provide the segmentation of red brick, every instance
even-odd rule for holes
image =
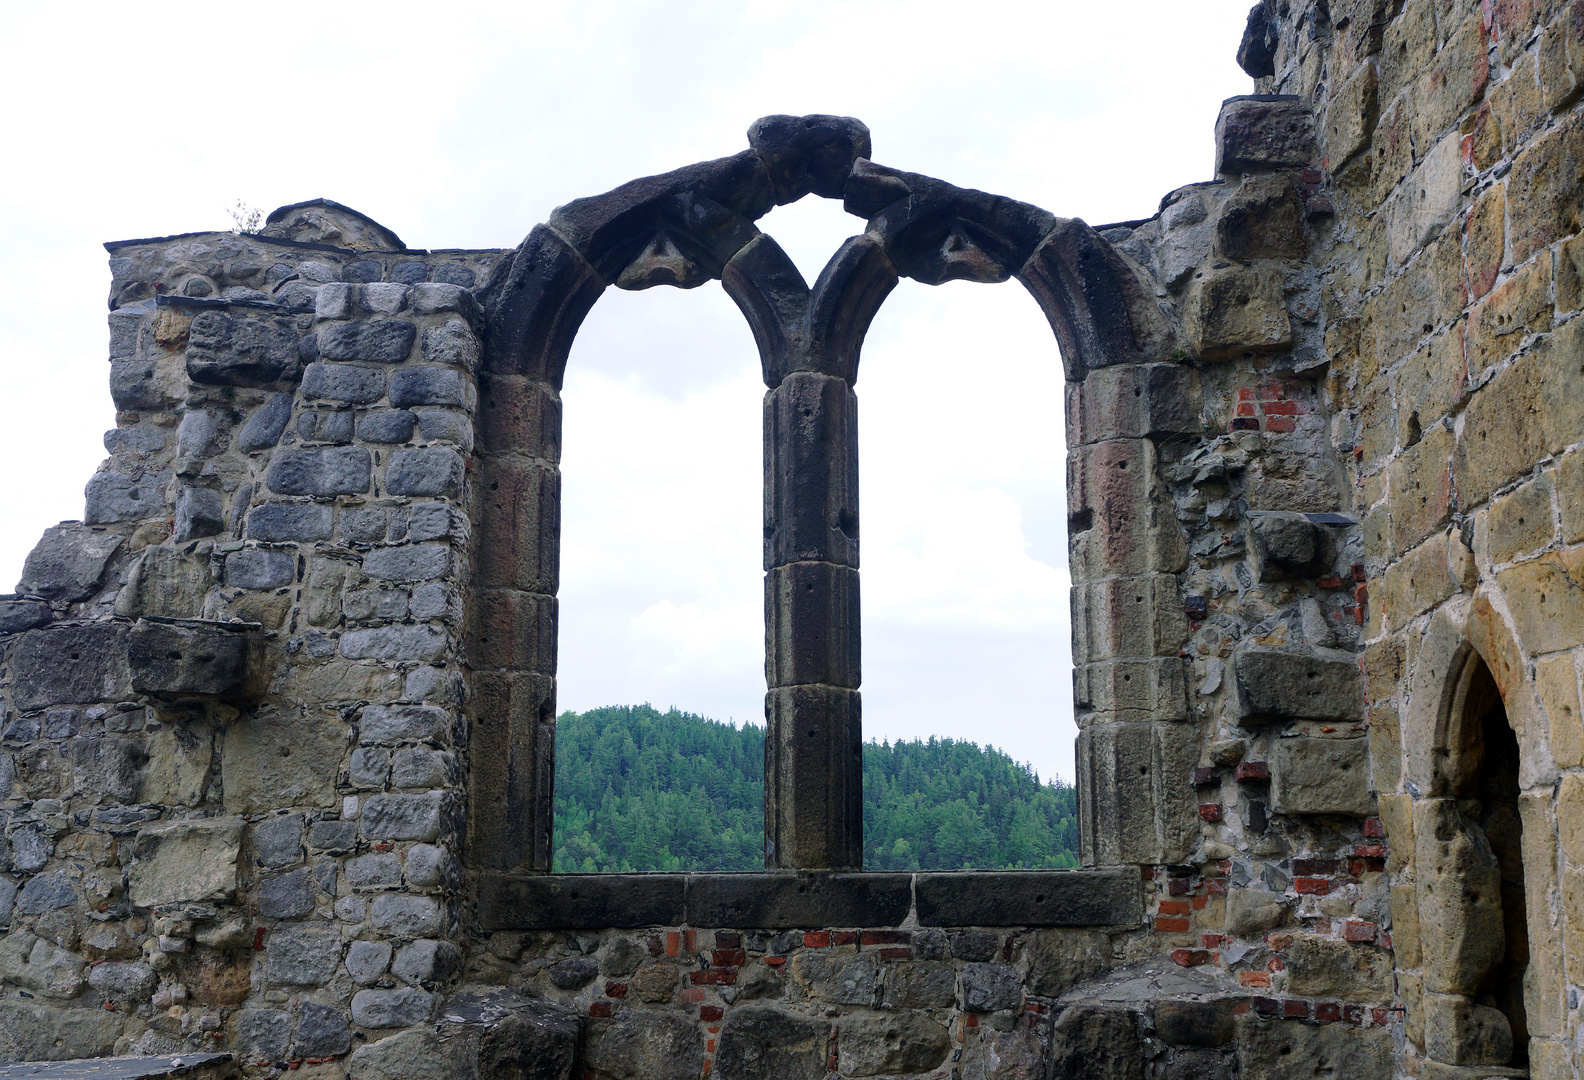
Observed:
[[[1285,949],[1291,945],[1294,935],[1290,933],[1275,933],[1267,936],[1266,941],[1270,948],[1278,952]]]
[[[618,999],[623,999],[627,996],[628,988],[627,983],[617,982],[606,982],[604,988],[604,992],[607,997]]]
[[[1223,812],[1222,804],[1217,803],[1215,804],[1200,804],[1198,807],[1198,812],[1201,819],[1207,822],[1218,822],[1222,820]]]
[[[1236,407],[1236,411],[1235,415],[1239,417],[1253,417],[1256,415],[1255,406],[1252,402],[1241,402]]]
[[[1293,873],[1298,876],[1314,876],[1334,874],[1340,870],[1342,862],[1338,859],[1306,859],[1300,858],[1292,860]]]
[[[746,961],[746,951],[740,948],[731,948],[727,949],[717,949],[713,951],[711,961],[714,966],[727,967],[742,966]]]
[[[911,947],[887,947],[878,949],[874,952],[883,960],[902,960],[911,959],[912,955]]]
[[[1257,391],[1253,388],[1244,387],[1237,390],[1237,398],[1240,402],[1257,400]]]
[[[1214,767],[1199,767],[1193,771],[1193,785],[1202,786],[1216,783],[1219,778],[1219,770]]]
[[[612,1015],[613,1007],[612,1003],[607,1000],[600,1000],[592,1003],[589,1008],[588,1013],[589,1017],[602,1018],[607,1018]]]
[[[1216,933],[1205,933],[1201,935],[1201,944],[1206,948],[1216,948],[1223,944],[1225,939],[1223,935]]]
[[[667,932],[665,952],[668,957],[678,957],[680,950],[681,936],[680,932],[675,931]]]
[[[1237,1002],[1233,1007],[1233,1011],[1235,1015],[1247,1015],[1251,1009],[1251,1003],[1245,999]]]
[[[692,952],[696,951],[696,930],[691,927],[682,931],[683,939],[682,943],[684,951],[688,952]]]
[[[1214,895],[1225,895],[1227,887],[1225,881],[1213,880],[1206,883],[1207,893]]]
[[[1373,858],[1384,858],[1388,852],[1384,845],[1356,845],[1353,854],[1358,857]]]
[[[1159,903],[1158,913],[1162,915],[1188,915],[1191,911],[1191,905],[1189,901],[1173,900],[1164,900]]]
[[[658,957],[664,954],[664,942],[658,934],[652,934],[646,939],[645,944],[647,950],[652,957]]]
[[[711,968],[690,973],[690,981],[694,986],[717,985],[735,985],[739,972],[733,968]]]
[[[1146,880],[1154,880],[1157,875],[1156,869],[1154,867],[1146,866],[1141,870],[1141,876]]]
[[[682,1004],[697,1004],[703,1001],[705,996],[706,991],[701,987],[695,987],[689,986],[682,989],[679,994],[679,999]]]
[[[1181,896],[1188,895],[1192,890],[1191,882],[1186,878],[1174,878],[1170,880],[1168,887],[1168,894],[1174,896]]]
[[[831,934],[827,931],[806,931],[803,936],[803,944],[807,947],[821,948],[831,946]]]
[[[865,946],[877,945],[911,944],[911,932],[900,930],[866,930],[861,933],[860,943]]]
[[[1271,432],[1288,433],[1295,431],[1296,427],[1296,420],[1290,417],[1278,416],[1267,418],[1264,429]]]
[[[1193,910],[1202,910],[1207,906],[1209,897],[1206,895],[1198,895],[1193,897],[1191,901]]]
[[[1267,962],[1267,970],[1271,972],[1279,972],[1285,970],[1285,963],[1280,957],[1275,957]]]
[[[786,957],[782,956],[769,956],[764,959],[766,964],[773,967],[780,967],[786,963]]]
[[[1291,401],[1273,401],[1265,403],[1263,410],[1267,418],[1278,415],[1289,416],[1298,415],[1301,411],[1299,403]]]
[[[1375,839],[1384,839],[1387,835],[1383,821],[1376,816],[1365,820],[1363,827],[1363,833],[1365,837]]]
[[[1341,578],[1336,575],[1328,575],[1317,579],[1316,586],[1322,589],[1334,590],[1341,589],[1343,584]]]
[[[978,1016],[974,1014],[969,1014],[964,1017],[964,1026],[970,1028],[978,1027]]]
[[[699,1020],[708,1022],[722,1020],[724,1013],[723,1007],[718,1006],[708,1005],[700,1006],[699,1016]]]
[[[717,932],[715,935],[715,947],[723,949],[732,948],[738,948],[741,944],[741,935],[734,932]]]
[[[1234,771],[1234,779],[1241,782],[1246,781],[1265,781],[1270,779],[1270,774],[1268,764],[1262,761],[1246,761],[1239,764]]]
[[[1306,878],[1295,878],[1294,885],[1295,891],[1301,895],[1326,895],[1331,891],[1332,882],[1319,878]]]
[[[1280,1003],[1277,999],[1265,997],[1255,997],[1252,1002],[1253,1008],[1258,1015],[1269,1017],[1279,1016],[1281,1007]]]
[[[1156,918],[1155,927],[1157,931],[1166,932],[1184,932],[1189,930],[1189,920],[1185,918]]]
[[[858,939],[858,935],[856,931],[832,931],[830,937],[832,946],[844,946],[857,944]]]
[[[1385,1026],[1391,1023],[1390,1009],[1383,1007],[1375,1007],[1372,1011],[1374,1021],[1376,1025]]]
[[[1309,1014],[1308,1002],[1288,999],[1283,1001],[1283,1007],[1282,1014],[1285,1019],[1307,1019]]]
[[[1315,1020],[1321,1022],[1333,1022],[1341,1019],[1341,1004],[1334,1002],[1316,1003],[1314,1013]]]
[[[1364,1006],[1356,1004],[1344,1004],[1342,1007],[1342,1017],[1345,1022],[1352,1024],[1362,1024],[1364,1019]]]
[[[1210,962],[1211,956],[1208,950],[1179,948],[1171,950],[1169,955],[1173,961],[1181,966],[1188,967],[1199,966]]]

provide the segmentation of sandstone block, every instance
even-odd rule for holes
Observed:
[[[1497,564],[1510,562],[1517,557],[1530,554],[1548,545],[1553,539],[1555,528],[1552,506],[1552,482],[1548,476],[1542,476],[1493,501],[1489,512],[1480,523],[1485,526],[1485,541],[1489,561]]]
[[[817,684],[856,689],[861,681],[859,654],[860,623],[859,582],[857,570],[822,562],[799,562],[769,570],[764,582],[767,623],[766,680],[770,687]]]
[[[1506,258],[1506,186],[1497,184],[1480,195],[1469,215],[1465,228],[1468,237],[1467,272],[1471,297],[1475,299],[1485,296],[1495,283]]]
[[[868,1017],[855,1017],[843,1023],[838,1042],[838,1069],[844,1076],[867,1076],[921,1073],[939,1067],[951,1050],[951,1035],[945,1027],[926,1017],[910,1013]]]
[[[1512,254],[1515,263],[1522,264],[1537,250],[1580,230],[1581,218],[1580,177],[1584,175],[1584,118],[1574,115],[1534,142],[1516,158],[1508,180],[1508,201]]]
[[[1188,626],[1177,591],[1176,578],[1169,574],[1155,574],[1074,585],[1071,596],[1075,665],[1127,657],[1174,656],[1188,635]]]
[[[928,1009],[949,1008],[956,1003],[956,975],[952,964],[922,961],[901,963],[890,969],[885,985],[884,1004],[887,1009]]]
[[[1542,706],[1548,716],[1551,750],[1558,766],[1568,768],[1584,765],[1584,712],[1581,707],[1578,675],[1573,654],[1567,653],[1541,659],[1535,665],[1535,682]]]
[[[1294,652],[1246,644],[1233,653],[1232,680],[1235,688],[1237,721],[1244,726],[1298,719],[1345,721],[1355,723],[1362,719],[1364,711],[1361,676],[1355,660],[1348,654],[1320,655]]]
[[[134,905],[143,909],[182,903],[230,902],[236,891],[243,822],[235,818],[163,822],[147,826],[137,833],[129,879],[129,898]]]
[[[1047,1077],[1051,1080],[1134,1080],[1146,1074],[1137,1017],[1127,1009],[1081,1005],[1067,1008],[1060,1016],[1053,1028]],[[987,1080],[1001,1073],[994,1063],[979,1074]]]
[[[1191,851],[1200,829],[1191,786],[1187,781],[1198,758],[1197,736],[1191,725],[1145,723],[1090,726],[1080,732],[1077,755],[1080,820],[1085,823],[1080,838],[1080,856],[1084,866],[1179,862]]]
[[[1235,888],[1228,888],[1226,906],[1227,928],[1237,935],[1249,936],[1273,929],[1286,921],[1291,905],[1282,895],[1260,888]]]
[[[1304,514],[1279,511],[1263,511],[1249,513],[1249,544],[1257,580],[1270,581],[1316,577],[1328,571],[1335,558],[1336,546],[1328,528],[1311,522]]]
[[[1328,167],[1334,172],[1341,172],[1346,164],[1357,154],[1368,147],[1378,118],[1377,79],[1375,65],[1364,63],[1357,66],[1337,90],[1325,114],[1323,136]]]
[[[1439,425],[1428,430],[1419,442],[1403,451],[1390,465],[1387,478],[1391,512],[1391,545],[1394,552],[1405,551],[1441,528],[1450,518],[1453,499],[1453,473],[1450,467],[1454,454],[1454,436],[1446,426]]]
[[[1571,647],[1584,640],[1584,598],[1574,584],[1584,570],[1584,549],[1574,548],[1546,554],[1535,560],[1517,565],[1499,573],[1496,578],[1506,593],[1515,628],[1526,650],[1533,654],[1553,652]]]
[[[121,1030],[120,1017],[99,1008],[62,1009],[19,1000],[0,1000],[0,1045],[10,1061],[42,1062],[101,1057],[111,1054]]]
[[[1216,250],[1222,257],[1233,259],[1294,259],[1303,257],[1307,249],[1298,194],[1291,174],[1249,176],[1222,206],[1216,222]]]
[[[1486,501],[1493,491],[1526,472],[1545,454],[1545,435],[1541,410],[1541,372],[1534,354],[1521,357],[1476,393],[1467,408],[1453,463],[1461,503],[1470,507]]]
[[[1436,993],[1472,993],[1506,950],[1500,894],[1500,871],[1483,833],[1469,825],[1453,800],[1428,798],[1415,804],[1415,850],[1420,936],[1426,990]]]
[[[1375,801],[1370,788],[1370,759],[1368,738],[1337,739],[1298,737],[1277,739],[1272,764],[1271,809],[1277,813],[1294,814],[1333,814],[1365,818],[1374,813]]]
[[[1466,334],[1469,370],[1479,373],[1503,361],[1519,348],[1528,334],[1545,332],[1551,329],[1553,303],[1551,293],[1553,261],[1550,251],[1542,251],[1526,265],[1495,287],[1471,310]]]
[[[1289,992],[1300,995],[1379,1003],[1390,1001],[1393,992],[1392,955],[1371,945],[1358,944],[1307,934],[1298,934],[1288,949]]]
[[[879,969],[873,958],[866,954],[851,956],[813,952],[803,952],[796,957],[793,965],[796,976],[808,986],[809,993],[818,1000],[834,1004],[871,1006],[876,998],[879,982]]]
[[[1435,334],[1429,343],[1408,359],[1397,372],[1393,383],[1398,413],[1403,419],[1404,444],[1408,445],[1420,438],[1418,434],[1455,409],[1466,396],[1467,379],[1463,348],[1463,334],[1460,328],[1455,328]]]
[[[1462,549],[1461,541],[1455,536],[1442,533],[1434,536],[1405,554],[1387,569],[1376,596],[1372,598],[1379,606],[1383,624],[1393,632],[1401,630],[1415,617],[1453,594],[1459,587],[1450,570],[1448,552],[1450,545]]]
[[[1074,699],[1081,724],[1150,721],[1178,721],[1189,717],[1186,670],[1180,658],[1166,658],[1115,660],[1074,668]]]
[[[1190,285],[1184,315],[1187,332],[1201,358],[1207,360],[1229,359],[1247,353],[1261,353],[1285,350],[1292,345],[1291,325],[1282,291],[1282,277],[1276,270],[1230,266],[1201,272]]]
[[[226,809],[235,814],[257,814],[290,807],[327,807],[335,804],[334,778],[345,751],[346,728],[340,721],[312,713],[303,717],[259,713],[231,723],[222,742],[221,773]]]
[[[1417,168],[1388,204],[1387,242],[1390,260],[1397,265],[1407,262],[1413,255],[1441,233],[1456,216],[1461,203],[1462,175],[1461,136],[1453,131],[1430,148]]]
[[[1252,172],[1302,167],[1317,161],[1312,115],[1307,105],[1296,97],[1269,95],[1250,95],[1230,98],[1224,102],[1216,123],[1217,173]]]
[[[1082,383],[1069,383],[1069,443],[1088,443],[1120,439],[1141,439],[1170,434],[1194,434],[1203,429],[1198,413],[1198,389],[1191,370],[1176,364],[1122,364],[1092,370]]]
[[[1296,1021],[1263,1021],[1242,1017],[1239,1021],[1238,1049],[1239,1075],[1271,1080],[1307,1080],[1313,1076],[1360,1077],[1387,1076],[1391,1070],[1391,1032],[1385,1028],[1360,1028],[1341,1024],[1311,1025]]]
[[[1087,579],[1180,570],[1187,565],[1187,549],[1167,491],[1157,472],[1153,442],[1142,439],[1109,441],[1075,448],[1068,455],[1068,499],[1070,560],[1076,579]]]
[[[1513,1035],[1507,1017],[1496,1009],[1476,1004],[1466,996],[1426,993],[1423,999],[1426,1052],[1435,1060],[1452,1065],[1504,1065],[1510,1060],[1513,1048]]]

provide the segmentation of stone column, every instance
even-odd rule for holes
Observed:
[[[857,403],[850,382],[842,376],[801,371],[787,375],[765,398],[765,567],[767,718],[765,778],[766,867],[773,869],[857,869],[862,863],[862,788],[857,485]]]

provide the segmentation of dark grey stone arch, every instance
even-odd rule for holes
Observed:
[[[485,871],[547,871],[550,865],[559,525],[560,386],[575,332],[605,288],[692,287],[719,278],[752,327],[768,389],[765,401],[766,865],[773,869],[857,869],[862,862],[856,378],[862,342],[874,315],[902,276],[935,285],[951,280],[998,282],[1017,276],[1038,302],[1056,332],[1070,383],[1097,367],[1165,360],[1176,342],[1171,326],[1138,274],[1106,241],[1081,221],[1060,219],[1031,205],[871,163],[867,128],[845,117],[774,117],[754,123],[746,152],[626,184],[606,194],[568,203],[537,227],[486,289],[485,365],[481,378],[479,513],[468,647],[475,680],[470,852]],[[757,220],[772,208],[811,193],[836,198],[868,224],[830,259],[812,288]]]

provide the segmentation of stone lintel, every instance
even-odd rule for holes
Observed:
[[[915,905],[921,926],[1128,926],[1143,920],[1138,869],[1130,867],[1097,870],[1045,871],[962,871],[907,873],[813,873],[791,872],[520,875],[487,873],[480,882],[480,924],[488,930],[539,930],[681,926],[780,929],[840,926],[875,927],[902,925]]]

